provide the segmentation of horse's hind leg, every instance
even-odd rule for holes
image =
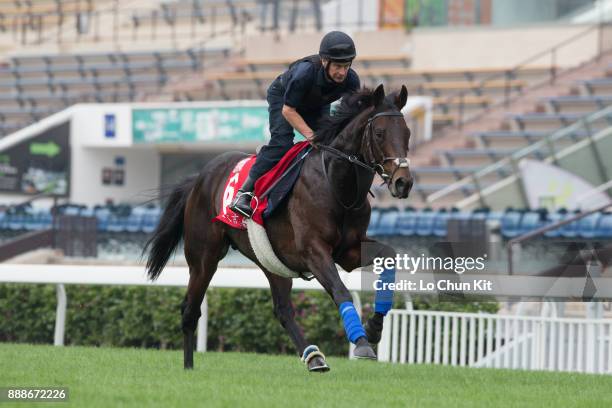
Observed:
[[[292,279],[277,276],[262,268],[269,281],[274,303],[274,313],[277,318],[293,342],[299,355],[308,367],[309,371],[318,372],[324,372],[329,371],[329,367],[326,362],[324,357],[314,345],[309,346],[303,334],[303,332],[295,320],[295,311],[291,299]],[[309,351],[305,357],[304,354],[305,350]]]
[[[184,335],[184,369],[193,368],[194,335],[198,320],[201,315],[201,305],[210,282],[217,269],[218,262],[227,254],[229,243],[223,234],[221,227],[217,224],[213,224],[208,232],[205,240],[186,241],[185,253],[189,266],[190,277],[186,295],[181,306],[182,320],[182,328]]]

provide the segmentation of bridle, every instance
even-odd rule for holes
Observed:
[[[373,126],[375,119],[382,117],[403,117],[402,113],[398,111],[388,111],[384,112],[380,112],[370,117],[366,123],[364,139],[369,146],[370,158],[370,165],[383,180],[383,185],[389,185],[389,184],[395,175],[396,171],[401,168],[408,168],[410,163],[409,159],[406,157],[390,157],[384,156],[380,148],[377,144],[372,142]],[[396,165],[391,175],[387,174],[384,168],[384,164],[388,161],[391,161]],[[383,156],[380,161],[377,161],[375,157],[374,148]]]
[[[325,162],[325,152],[328,152],[337,157],[345,160],[352,164],[358,180],[357,167],[363,168],[374,174],[378,174],[383,180],[383,185],[389,186],[397,170],[401,168],[408,168],[410,163],[408,158],[404,157],[390,157],[384,156],[384,154],[378,145],[372,141],[373,136],[373,125],[375,120],[380,117],[403,117],[402,113],[398,111],[388,111],[384,112],[380,112],[368,118],[364,131],[364,142],[366,142],[366,152],[370,157],[366,159],[367,163],[359,159],[357,155],[350,155],[330,146],[322,145],[316,146],[323,150],[321,155],[323,172],[335,198],[345,210],[360,208],[365,202],[365,200],[357,207],[361,194],[361,185],[358,181],[356,200],[348,206],[343,203],[336,193],[329,179]],[[392,161],[396,165],[391,175],[387,174],[384,168],[384,164],[388,161]],[[383,157],[379,160],[376,159],[374,149]],[[362,154],[365,159],[366,154]]]

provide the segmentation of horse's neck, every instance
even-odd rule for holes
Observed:
[[[343,159],[330,160],[332,156],[327,154],[327,162],[331,186],[335,191],[338,196],[342,197],[344,204],[350,204],[357,198],[355,194],[359,194],[358,200],[360,203],[367,199],[367,195],[373,181],[373,175],[369,173],[362,168]],[[342,130],[330,145],[331,146],[347,154],[360,156],[363,130],[362,128],[353,127]]]
[[[360,153],[361,147],[363,130],[361,127],[357,127],[349,126],[341,131],[332,142],[330,146],[335,148],[347,154],[356,155]]]

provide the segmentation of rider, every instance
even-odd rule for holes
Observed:
[[[324,36],[320,44],[319,54],[302,58],[292,63],[287,71],[277,77],[267,90],[267,97],[271,138],[268,144],[261,148],[247,178],[241,187],[229,208],[246,217],[251,217],[253,211],[250,205],[256,180],[275,165],[293,145],[294,129],[311,142],[319,120],[330,112],[330,103],[339,99],[344,93],[357,90],[360,86],[360,81],[356,72],[350,68],[356,53],[355,45],[350,36],[340,31],[332,31]]]

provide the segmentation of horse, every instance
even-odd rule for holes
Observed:
[[[376,174],[380,175],[394,198],[407,198],[413,184],[407,156],[410,132],[400,111],[406,103],[408,92],[404,85],[399,92],[387,95],[380,84],[375,90],[365,88],[344,96],[334,115],[324,118],[312,141],[313,149],[305,158],[292,191],[266,220],[265,227],[275,255],[291,270],[311,274],[323,287],[338,308],[349,340],[355,344],[354,354],[355,358],[376,359],[372,346],[380,341],[384,315],[391,307],[391,299],[376,298],[375,313],[367,321],[364,327],[353,305],[351,294],[340,279],[336,263],[347,271],[371,264],[376,256],[395,258],[396,252],[390,247],[367,236],[371,207],[367,197]],[[288,334],[309,371],[328,371],[329,367],[322,352],[314,345],[309,345],[294,318],[295,313],[291,300],[292,279],[274,274],[259,262],[249,242],[247,231],[233,228],[221,222],[210,222],[221,210],[225,183],[234,166],[248,155],[240,152],[225,152],[207,163],[199,174],[188,177],[172,189],[157,227],[143,249],[143,255],[149,250],[146,266],[149,278],[155,281],[183,238],[185,255],[189,269],[189,282],[181,308],[185,370],[193,368],[194,335],[203,299],[220,260],[224,258],[231,246],[259,266],[267,278],[272,293],[274,314]],[[361,247],[365,242],[373,249],[364,255]],[[394,280],[394,267],[387,276]]]

